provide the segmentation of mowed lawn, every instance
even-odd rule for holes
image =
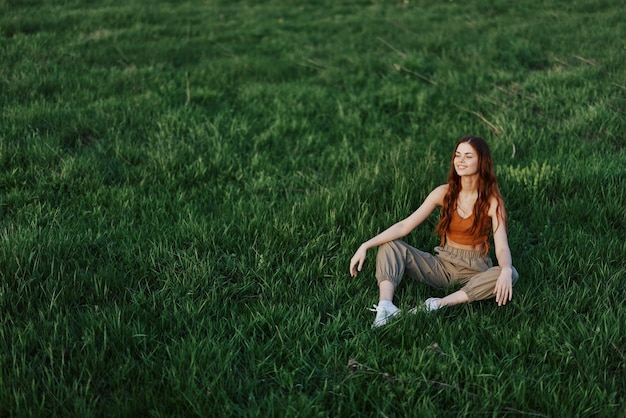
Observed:
[[[0,417],[99,416],[402,417],[459,416],[625,417],[626,403],[626,186],[626,29],[623,1],[466,1],[362,0],[330,1],[0,0]],[[384,328],[370,329],[374,314],[367,309],[377,302],[374,249],[358,277],[349,277],[348,262],[359,244],[411,213],[434,187],[445,182],[455,141],[468,133],[489,141],[509,216],[509,243],[520,278],[512,301],[503,308],[490,301],[401,317]],[[398,290],[396,302],[405,312],[429,297],[447,293],[407,279]],[[437,246],[437,212],[405,239],[425,251]]]

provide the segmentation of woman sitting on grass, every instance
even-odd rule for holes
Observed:
[[[435,188],[414,213],[361,245],[350,261],[350,273],[354,277],[361,271],[368,249],[379,246],[376,263],[376,276],[379,288],[379,304],[374,306],[376,315],[373,327],[384,325],[400,311],[392,302],[395,289],[399,284],[404,274],[435,287],[444,288],[459,283],[464,287],[443,298],[430,298],[426,300],[423,309],[429,311],[452,305],[494,297],[500,307],[512,299],[512,288],[519,275],[512,265],[511,256],[507,238],[506,214],[503,199],[496,181],[491,154],[488,145],[481,137],[465,136],[457,142],[451,163],[447,184]],[[400,240],[425,220],[437,206],[441,206],[441,217],[435,231],[441,236],[441,246],[435,248],[436,255],[420,251]],[[496,255],[499,266],[494,267],[488,253],[490,232],[492,232]]]

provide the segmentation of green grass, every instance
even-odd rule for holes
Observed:
[[[626,33],[620,1],[427,2],[423,1],[92,1],[0,0],[0,416],[599,416],[625,416],[626,296],[625,231]],[[510,245],[520,277],[512,302],[501,309],[489,301],[401,319],[382,329],[370,330],[373,314],[365,309],[377,300],[373,250],[362,273],[355,280],[348,275],[348,261],[360,243],[413,211],[433,187],[444,182],[454,141],[470,132],[490,142],[510,219]],[[407,280],[398,290],[398,304],[405,309],[441,292]],[[435,214],[406,240],[425,250],[436,245]]]

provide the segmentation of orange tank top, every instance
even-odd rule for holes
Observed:
[[[446,235],[449,240],[462,245],[473,245],[471,246],[487,243],[488,236],[476,232],[474,235],[470,233],[474,220],[474,216],[473,212],[468,218],[461,218],[455,209],[446,234]]]

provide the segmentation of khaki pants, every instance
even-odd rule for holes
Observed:
[[[435,248],[436,255],[420,251],[401,240],[396,240],[379,246],[376,262],[376,277],[379,283],[385,280],[390,280],[397,288],[404,274],[437,288],[445,288],[458,283],[463,285],[462,289],[467,295],[470,302],[495,297],[494,291],[497,280],[501,271],[500,267],[494,267],[490,257],[482,255],[480,252],[461,250],[447,246]],[[518,272],[513,267],[513,285],[518,281]]]

